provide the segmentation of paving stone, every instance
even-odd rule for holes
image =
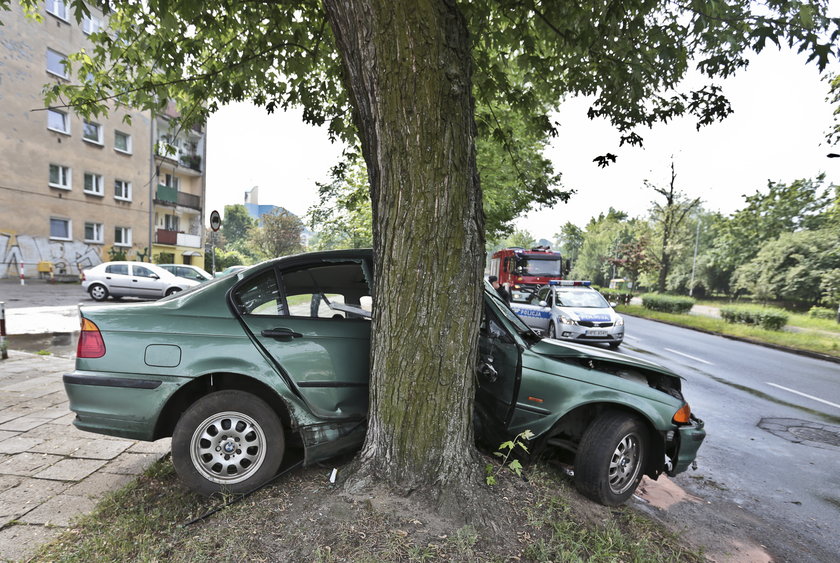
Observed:
[[[115,459],[102,468],[102,472],[122,474],[138,475],[155,462],[160,459],[161,455],[157,454],[141,454],[123,453]]]
[[[65,481],[78,481],[88,476],[106,464],[107,460],[83,459],[64,459],[33,475],[35,478]]]
[[[8,475],[0,475],[0,493],[9,489],[19,486],[25,478],[23,477]]]
[[[19,432],[7,431],[0,431],[0,442],[19,435],[20,434]]]
[[[63,382],[54,376],[41,376],[43,377],[26,378],[28,379],[7,385],[0,386],[0,391],[14,391],[24,393],[36,388],[44,389],[52,387],[48,392],[37,396],[41,396],[56,392],[56,386],[63,386]]]
[[[36,438],[29,438],[24,434],[22,435],[16,435],[13,437],[0,441],[0,454],[15,454],[30,451],[44,441]],[[50,452],[42,452],[45,453],[52,453]]]
[[[84,458],[106,460],[113,459],[133,445],[133,441],[121,440],[107,440],[94,438],[92,434],[88,434],[86,438],[53,438],[33,447],[28,451]]]
[[[52,420],[52,424],[57,424],[64,425],[71,428],[76,428],[71,425],[77,416],[71,411],[66,414],[60,418]]]
[[[96,501],[85,496],[73,496],[65,494],[59,494],[20,518],[21,521],[31,524],[53,525],[60,526],[69,526],[75,518],[92,511],[96,505]]]
[[[118,490],[134,480],[136,478],[134,475],[98,472],[87,477],[78,483],[66,490],[67,495],[82,496],[96,500],[100,499],[107,494]]]
[[[153,442],[141,441],[136,442],[128,451],[132,453],[142,453],[161,454],[161,455],[169,453],[171,449],[171,438],[163,438]]]
[[[0,528],[36,508],[49,499],[67,489],[70,485],[66,482],[31,479],[27,478],[22,480],[18,486],[6,490],[0,493]]]
[[[48,527],[37,525],[12,525],[0,531],[0,559],[7,561],[28,561],[42,545],[51,542],[65,531],[60,527]]]
[[[22,417],[0,424],[0,430],[15,431],[27,431],[47,423],[50,422],[51,419],[33,416],[22,416]]]
[[[56,421],[49,421],[49,422],[33,429],[27,432],[27,436],[48,440],[57,437],[62,437],[68,439],[90,439],[93,437],[100,439],[108,439],[108,437],[79,430],[71,425],[58,424]]]
[[[31,476],[62,460],[61,456],[25,452],[23,453],[7,456],[0,463],[0,474]]]

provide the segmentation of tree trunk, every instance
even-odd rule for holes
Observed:
[[[481,281],[484,264],[483,212],[475,156],[470,44],[464,19],[452,0],[344,0],[323,0],[343,63],[345,78],[370,177],[376,283],[374,298],[369,425],[357,476],[379,480],[406,491],[422,490],[434,493],[445,504],[479,478],[472,426],[475,354],[481,310]]]

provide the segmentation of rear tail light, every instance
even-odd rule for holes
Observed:
[[[104,356],[106,351],[105,345],[100,331],[96,324],[86,318],[82,318],[81,325],[81,329],[77,349],[77,358],[98,358]]]
[[[686,403],[675,413],[672,420],[676,424],[690,424],[691,412],[690,406]]]

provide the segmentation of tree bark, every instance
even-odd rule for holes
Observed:
[[[481,310],[484,245],[482,200],[475,160],[470,44],[465,22],[453,0],[323,0],[342,60],[357,126],[370,177],[376,283],[374,298],[369,425],[357,475],[382,481],[405,491],[425,490],[444,502],[479,479],[472,426],[475,354]]]

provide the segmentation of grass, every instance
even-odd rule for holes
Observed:
[[[686,549],[678,538],[629,508],[590,507],[587,512],[598,509],[598,517],[583,516],[573,505],[582,501],[569,488],[568,479],[551,467],[539,464],[529,467],[527,485],[510,475],[519,484],[509,491],[526,491],[527,500],[507,492],[503,504],[493,507],[495,529],[458,524],[441,533],[422,536],[415,531],[435,519],[429,512],[383,510],[369,502],[351,506],[342,500],[336,504],[336,491],[325,487],[322,472],[295,471],[286,482],[268,488],[191,526],[183,525],[219,503],[189,493],[177,479],[170,461],[165,459],[152,466],[138,480],[104,499],[90,515],[84,517],[54,542],[41,548],[30,561],[48,562],[130,561],[222,561],[280,560],[381,562],[386,561],[488,561],[527,560],[540,562],[561,561],[703,561],[700,554]]]
[[[765,343],[840,357],[840,332],[835,325],[834,330],[823,329],[823,323],[813,324],[808,321],[822,321],[818,319],[812,319],[804,315],[791,314],[789,325],[812,330],[800,332],[772,331],[747,325],[727,323],[721,319],[706,316],[655,312],[636,305],[624,305],[617,307],[617,311],[645,318],[667,322],[678,325],[746,339],[758,342]],[[833,334],[826,334],[823,330]]]
[[[805,314],[787,311],[789,317],[787,325],[802,328],[831,332],[835,333],[840,337],[840,324],[834,320],[813,318]],[[696,304],[718,308],[728,305],[737,305],[737,302],[732,302],[710,301],[698,301]]]

